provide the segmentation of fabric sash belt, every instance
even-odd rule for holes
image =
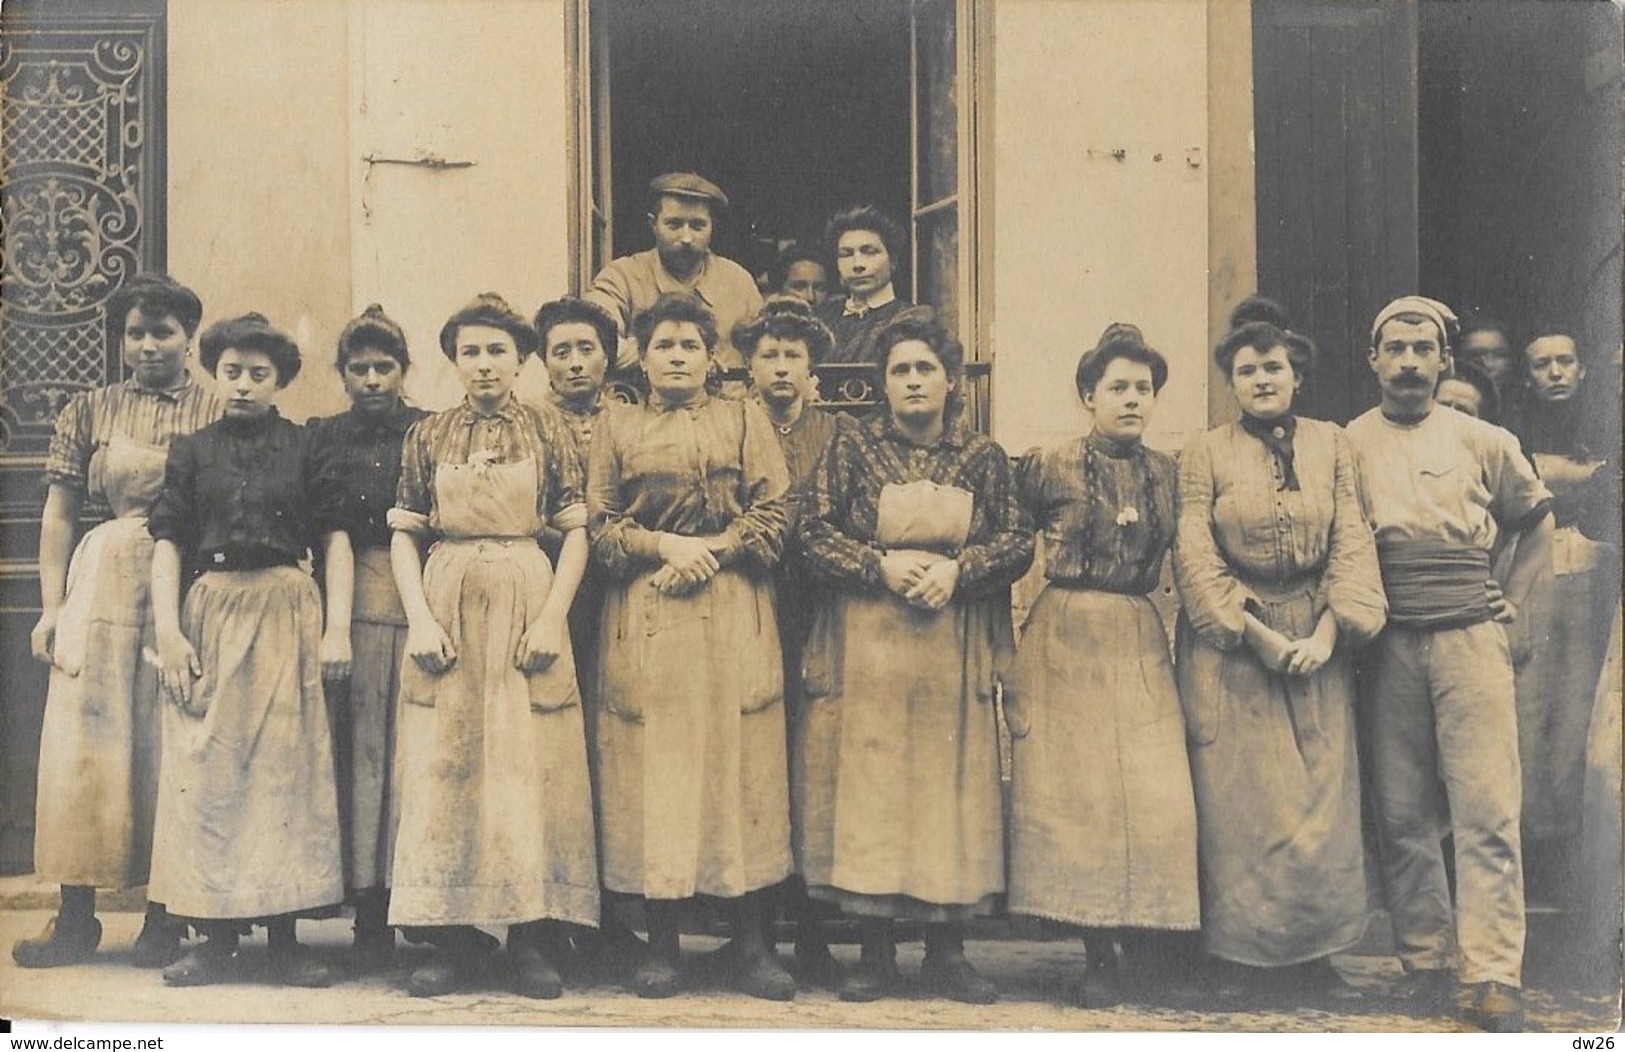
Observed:
[[[1389,622],[1405,626],[1432,629],[1462,627],[1493,619],[1484,587],[1490,578],[1489,551],[1478,547],[1436,540],[1413,540],[1379,543],[1378,551],[1381,574],[1389,605]]]

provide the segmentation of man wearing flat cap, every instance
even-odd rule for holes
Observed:
[[[1443,303],[1412,295],[1385,306],[1372,325],[1369,360],[1381,390],[1381,404],[1353,420],[1346,430],[1360,456],[1362,497],[1375,534],[1389,613],[1387,626],[1364,657],[1362,699],[1371,717],[1373,785],[1385,886],[1398,952],[1417,1002],[1440,1014],[1451,1007],[1456,980],[1472,989],[1471,1018],[1492,1032],[1522,1029],[1521,968],[1526,927],[1520,831],[1521,781],[1512,648],[1530,641],[1508,630],[1549,558],[1552,533],[1551,496],[1508,431],[1435,402],[1436,383],[1449,367],[1454,316]],[[1453,834],[1456,876],[1454,915],[1441,842],[1446,830]],[[1508,572],[1500,583],[1490,578],[1496,555],[1515,544]]]
[[[655,243],[652,249],[614,259],[595,278],[582,297],[605,308],[617,322],[622,337],[616,364],[621,370],[635,364],[637,355],[629,337],[632,317],[651,306],[664,293],[695,295],[714,315],[719,336],[716,361],[726,370],[740,367],[743,361],[730,342],[733,326],[758,314],[763,300],[752,276],[738,264],[709,250],[717,216],[728,208],[728,198],[716,184],[694,173],[667,173],[657,177],[649,184],[649,220]]]

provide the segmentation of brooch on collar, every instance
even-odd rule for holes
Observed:
[[[1140,521],[1138,509],[1130,505],[1119,510],[1115,520],[1115,524],[1120,527],[1125,527]]]

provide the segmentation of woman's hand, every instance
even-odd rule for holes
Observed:
[[[934,612],[942,610],[952,598],[956,590],[960,572],[960,565],[956,559],[943,559],[926,568],[904,595],[905,599],[919,608]]]
[[[161,692],[170,703],[184,710],[189,709],[192,701],[194,680],[202,675],[201,664],[192,645],[182,632],[159,632],[157,639],[158,674]]]
[[[692,594],[705,585],[706,581],[695,582],[682,577],[668,564],[659,568],[650,579],[651,585],[662,594],[681,597]]]
[[[1294,641],[1287,647],[1284,671],[1291,675],[1309,676],[1320,670],[1330,659],[1334,645],[1325,641],[1316,635]]]
[[[341,681],[350,678],[352,667],[352,649],[348,626],[341,630],[337,625],[324,632],[320,644],[320,659],[323,679],[327,681]]]
[[[430,618],[425,621],[408,625],[407,651],[413,660],[422,670],[433,673],[440,673],[450,668],[457,659],[456,651],[449,637],[435,619]]]
[[[551,667],[564,650],[567,638],[567,630],[564,620],[544,615],[529,625],[521,637],[515,659],[516,667],[525,672],[541,672]]]
[[[698,585],[710,580],[720,570],[720,563],[711,548],[711,542],[703,538],[667,533],[662,535],[659,545],[659,556],[677,576],[690,585]]]
[[[52,663],[59,609],[54,608],[44,610],[30,633],[30,649],[34,658],[47,664]]]
[[[880,566],[883,583],[888,590],[907,600],[908,594],[916,585],[926,570],[936,562],[942,561],[942,557],[933,553],[909,549],[899,549],[884,553],[880,558]]]

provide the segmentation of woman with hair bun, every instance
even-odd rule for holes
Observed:
[[[1386,608],[1373,537],[1359,503],[1355,449],[1339,427],[1294,415],[1293,400],[1313,361],[1313,344],[1288,329],[1279,307],[1265,319],[1238,308],[1233,329],[1215,348],[1214,360],[1230,382],[1241,419],[1199,435],[1181,457],[1175,576],[1183,602],[1177,633],[1179,681],[1186,714],[1201,839],[1203,935],[1207,954],[1241,967],[1219,968],[1218,991],[1233,996],[1252,988],[1291,989],[1300,997],[1351,994],[1327,960],[1358,942],[1365,931],[1366,907],[1359,779],[1355,745],[1353,654],[1385,624]]]
[[[186,366],[203,307],[195,292],[164,275],[137,275],[113,295],[107,309],[128,379],[74,397],[58,415],[45,464],[48,488],[41,520],[39,555],[42,613],[30,637],[33,656],[51,665],[40,744],[34,859],[37,876],[61,887],[61,906],[42,934],[15,944],[12,958],[23,968],[57,967],[90,959],[103,934],[95,913],[96,887],[132,887],[148,883],[159,769],[160,704],[157,674],[141,653],[153,640],[149,582],[153,544],[146,520],[163,478],[167,449],[177,439],[217,420],[223,408],[210,388],[193,382]],[[163,967],[180,956],[183,927],[170,921],[158,899],[150,901],[132,960],[139,967]],[[105,506],[111,516],[73,543],[82,511]]]
[[[1122,997],[1114,939],[1120,937],[1135,989],[1181,982],[1179,944],[1170,934],[1198,928],[1196,819],[1177,690],[1163,620],[1146,595],[1156,586],[1174,534],[1175,464],[1172,457],[1144,446],[1143,434],[1169,372],[1166,361],[1132,325],[1113,324],[1078,362],[1075,387],[1094,424],[1087,434],[1055,448],[1027,453],[1017,471],[1019,497],[1043,541],[1046,585],[1031,608],[1004,697],[1013,741],[1010,911],[1083,928],[1086,956],[1083,998],[1093,1008]]]
[[[322,662],[333,722],[347,896],[355,910],[353,954],[364,971],[387,966],[394,950],[394,934],[387,924],[389,875],[400,808],[394,767],[400,667],[405,655],[406,619],[390,565],[390,531],[385,517],[395,501],[403,437],[425,411],[404,403],[401,392],[410,361],[404,332],[376,303],[346,325],[338,340],[336,365],[352,407],[340,415],[310,421],[315,514],[333,530],[325,555],[325,575],[336,584],[327,590]]]
[[[796,719],[794,771],[798,866],[812,897],[862,919],[862,959],[839,986],[842,1001],[875,1001],[897,986],[893,919],[912,919],[926,928],[920,982],[931,994],[967,1003],[992,1004],[999,992],[964,955],[964,923],[999,910],[1005,893],[1004,831],[994,689],[1013,648],[1009,587],[1032,563],[1032,534],[1023,528],[1007,455],[995,442],[972,431],[962,416],[963,349],[926,310],[898,317],[878,334],[875,344],[887,402],[856,426],[838,428],[817,468],[798,534],[810,571],[829,592],[812,628],[805,664],[805,700]]]
[[[438,342],[468,393],[462,404],[415,422],[405,439],[395,507],[388,513],[393,570],[408,624],[398,735],[401,815],[392,872],[389,920],[436,948],[433,957],[413,972],[407,988],[414,997],[452,993],[479,971],[494,942],[479,927],[507,926],[508,979],[516,992],[531,998],[559,998],[563,989],[558,967],[572,926],[597,926],[599,889],[583,712],[566,620],[588,557],[580,464],[571,434],[557,414],[524,405],[512,393],[521,365],[539,343],[534,328],[496,295],[484,294],[447,319]],[[555,567],[537,541],[548,526],[563,535]],[[430,542],[426,566],[419,552]]]
[[[257,313],[212,325],[200,339],[200,362],[214,375],[225,406],[225,418],[173,443],[148,527],[155,540],[151,582],[160,683],[166,702],[151,892],[205,935],[206,941],[163,972],[169,985],[194,986],[225,981],[235,973],[237,939],[245,921],[267,923],[272,977],[289,986],[325,986],[332,980],[328,965],[304,951],[295,940],[295,917],[340,902],[344,894],[331,737],[320,669],[321,601],[315,582],[298,564],[322,539],[312,497],[309,432],[278,415],[273,399],[300,371],[299,347]],[[197,574],[181,603],[183,567]]]

